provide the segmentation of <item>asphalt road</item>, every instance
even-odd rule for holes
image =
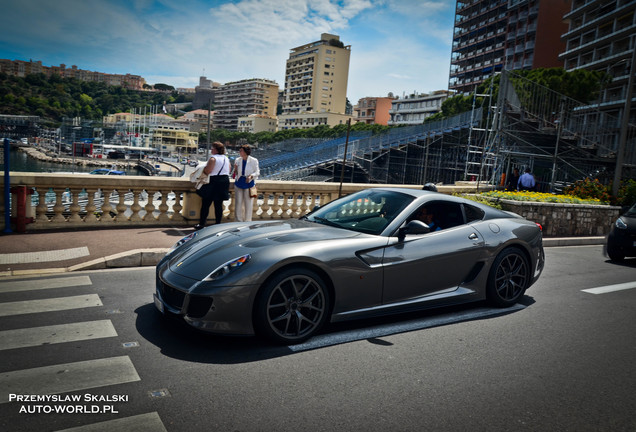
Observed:
[[[149,268],[87,272],[35,278],[6,278],[0,280],[0,429],[4,431],[55,431],[75,427],[79,430],[258,431],[636,431],[636,336],[636,258],[619,265],[608,262],[599,246],[546,248],[547,266],[540,280],[528,291],[521,304],[505,313],[479,304],[330,327],[326,333],[299,347],[274,347],[254,338],[220,338],[199,333],[178,322],[161,320],[152,303],[154,272]],[[80,401],[17,401],[18,396],[41,397],[50,392],[66,398],[78,397]],[[61,304],[74,303],[73,309],[59,310]],[[582,291],[611,285],[606,291]],[[67,410],[61,415],[47,410]]]

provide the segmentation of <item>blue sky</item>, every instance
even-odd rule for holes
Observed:
[[[45,66],[64,64],[98,72],[141,75],[149,84],[164,83],[178,87],[195,87],[201,75],[221,83],[251,78],[273,79],[283,89],[285,64],[290,49],[319,39],[322,33],[337,34],[345,45],[352,45],[347,97],[354,105],[360,97],[433,91],[447,89],[455,5],[455,0],[128,0],[16,0],[5,2],[0,15],[0,57],[15,60],[41,60]]]

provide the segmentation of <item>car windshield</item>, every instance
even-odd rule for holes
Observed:
[[[328,203],[303,219],[318,223],[364,233],[379,235],[407,205],[413,201],[413,197],[403,193],[392,191],[370,189],[361,191]]]
[[[625,214],[625,216],[632,217],[636,217],[636,204],[634,204]]]

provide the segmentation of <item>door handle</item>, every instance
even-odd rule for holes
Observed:
[[[479,238],[477,234],[476,233],[472,233],[468,238],[471,240],[478,240]]]

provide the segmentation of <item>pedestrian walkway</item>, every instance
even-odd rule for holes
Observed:
[[[85,320],[83,312],[95,308],[94,316],[104,315],[104,305],[89,276],[79,276],[38,278],[26,284],[8,280],[0,282],[0,328],[10,328],[0,332],[0,394],[0,404],[3,410],[3,421],[13,417],[12,425],[19,428],[42,416],[53,413],[74,414],[57,423],[70,426],[72,431],[83,432],[109,430],[167,431],[158,413],[152,412],[129,416],[118,416],[119,409],[128,399],[133,387],[124,386],[142,381],[130,356],[106,354],[99,358],[93,358],[91,349],[81,350],[82,345],[87,347],[93,341],[111,341],[111,345],[116,345],[113,339],[118,337],[116,326],[110,319]],[[13,293],[25,294],[39,298],[17,301],[6,301],[14,298]],[[95,422],[95,414],[111,414],[112,421]],[[53,362],[51,358],[74,359],[64,363]],[[49,325],[34,327],[33,322],[53,322]],[[112,395],[119,395],[118,400],[112,402]],[[58,354],[68,350],[68,357]],[[87,402],[86,395],[96,397]],[[15,365],[23,365],[27,367],[15,369]],[[15,362],[27,358],[26,362]]]
[[[102,229],[96,230],[64,230],[45,232],[4,234],[0,236],[0,276],[9,276],[48,272],[54,273],[115,267],[125,267],[147,265],[153,265],[180,239],[193,230],[186,227],[142,227],[136,228]]]

